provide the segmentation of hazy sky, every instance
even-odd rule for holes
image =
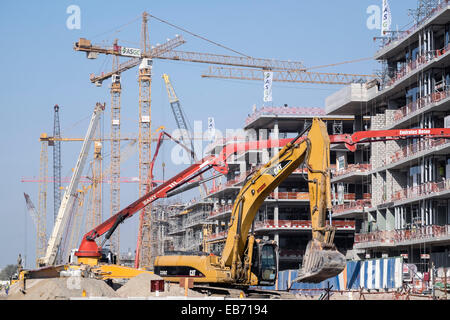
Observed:
[[[38,183],[21,183],[22,177],[39,177],[40,136],[43,131],[53,135],[53,106],[59,103],[63,137],[84,137],[95,102],[106,102],[107,108],[101,123],[104,136],[109,134],[110,105],[109,80],[100,89],[90,83],[89,74],[110,71],[112,62],[111,57],[99,56],[98,60],[87,60],[84,53],[73,51],[73,43],[83,36],[99,44],[111,44],[116,37],[123,46],[139,47],[140,29],[140,17],[143,11],[245,54],[254,57],[301,61],[307,66],[316,66],[373,56],[378,47],[372,38],[381,32],[367,28],[367,8],[372,5],[381,6],[381,0],[306,1],[302,0],[270,1],[265,0],[191,1],[166,0],[162,1],[1,1],[0,14],[2,75],[0,79],[0,116],[2,136],[0,166],[2,170],[1,197],[0,268],[10,263],[15,263],[19,253],[26,257],[26,267],[33,267],[35,259],[35,228],[25,206],[23,192],[27,192],[38,206]],[[195,120],[201,121],[206,129],[207,117],[214,117],[217,128],[223,131],[242,127],[254,104],[261,107],[263,95],[262,83],[242,81],[205,79],[199,76],[209,68],[207,64],[154,60],[152,94],[152,131],[164,124],[169,132],[175,127],[161,74],[166,73],[170,75],[172,82],[191,123]],[[323,107],[325,98],[340,88],[335,86],[302,84],[275,84],[273,91],[274,105],[288,104],[292,106]],[[138,100],[137,67],[122,74],[122,136],[137,136]],[[179,50],[235,55],[230,52],[175,29],[151,18],[149,28],[151,44],[162,43],[176,34],[182,34],[187,41]],[[416,0],[390,0],[394,27],[402,28],[410,22],[406,9],[415,8]],[[62,177],[70,177],[81,146],[79,142],[62,142]],[[121,251],[134,250],[138,223],[137,215],[121,226]],[[315,71],[371,74],[379,67],[373,60]],[[161,160],[167,163],[166,178],[182,170],[183,166],[170,165],[170,142],[162,150],[155,170],[156,178],[161,179]],[[121,196],[121,208],[137,199],[138,184],[123,184]],[[138,159],[135,155],[122,165],[122,177],[138,177]],[[80,7],[80,29],[71,29],[66,26],[71,14],[66,11],[71,4]],[[53,215],[53,185],[48,184],[47,234],[51,232]],[[103,217],[109,217],[109,186],[104,186]],[[109,142],[104,147],[105,167],[109,162]],[[52,176],[52,148],[49,146],[49,175]]]

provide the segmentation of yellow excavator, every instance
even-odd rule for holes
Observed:
[[[311,126],[286,145],[266,164],[259,170],[248,176],[234,202],[228,229],[228,233],[221,256],[207,253],[175,253],[156,257],[154,264],[154,273],[163,277],[166,281],[179,282],[183,278],[192,278],[194,283],[222,286],[235,286],[240,287],[274,285],[277,275],[278,246],[274,241],[256,239],[251,230],[256,215],[264,200],[293,172],[300,167],[307,169],[308,174],[306,179],[308,183],[312,229],[312,239],[308,244],[296,282],[318,283],[339,274],[345,268],[346,258],[336,249],[334,242],[335,228],[326,224],[327,209],[331,209],[330,178],[330,141],[326,126],[322,120],[314,119]]]

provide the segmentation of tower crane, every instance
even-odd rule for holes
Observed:
[[[86,53],[88,58],[95,58],[99,54],[113,55],[120,57],[132,57],[131,59],[120,65],[114,71],[96,76],[91,73],[90,80],[97,85],[101,85],[102,81],[139,65],[139,177],[140,181],[139,196],[142,196],[150,190],[152,185],[149,174],[149,166],[151,155],[150,135],[151,119],[151,76],[153,60],[158,59],[202,63],[217,65],[252,68],[264,70],[307,71],[301,62],[259,58],[244,56],[231,56],[207,53],[178,51],[173,49],[185,42],[181,36],[177,36],[164,44],[149,49],[149,36],[147,23],[150,16],[162,22],[166,22],[143,11],[141,29],[141,49],[119,46],[116,41],[112,47],[93,45],[89,39],[81,38],[74,45],[74,50]],[[147,267],[152,265],[152,255],[150,247],[151,219],[151,208],[147,205],[142,213],[144,217],[144,226],[141,242],[143,246],[139,249],[142,251],[140,265]]]
[[[53,170],[54,180],[53,184],[54,190],[54,220],[55,222],[61,201],[61,145],[61,141],[57,140],[53,142]],[[56,138],[60,138],[61,134],[60,133],[59,106],[55,104],[54,109],[54,127],[53,136]]]
[[[358,83],[371,81],[377,79],[376,75],[353,74],[339,73],[332,73],[310,72],[295,70],[270,70],[273,74],[273,81],[281,82],[298,83],[320,84],[339,85],[345,85],[353,83]],[[265,70],[223,67],[210,66],[207,73],[200,75],[204,78],[216,78],[227,79],[263,81],[264,77],[263,73]]]
[[[112,76],[112,81],[110,90],[111,98],[111,142],[110,165],[111,180],[110,189],[110,215],[120,210],[120,180],[121,158],[120,148],[121,140],[120,142],[121,132],[121,94],[122,88],[120,78],[120,74],[118,72]],[[118,230],[111,242],[112,251],[120,252],[120,230]],[[119,64],[119,56],[113,56],[113,64],[112,68],[114,73]],[[117,45],[117,38],[115,41],[115,45]]]

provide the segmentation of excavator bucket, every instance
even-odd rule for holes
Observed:
[[[302,267],[299,271],[298,276],[293,282],[314,283],[318,283],[338,275],[344,270],[346,263],[345,256],[336,249],[334,245],[326,245],[316,240],[311,240],[308,244],[303,260]]]

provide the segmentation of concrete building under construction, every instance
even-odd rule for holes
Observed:
[[[448,267],[450,262],[449,256],[450,232],[450,145],[448,139],[434,140],[409,139],[405,140],[378,142],[362,147],[350,160],[349,153],[341,153],[337,160],[341,164],[332,181],[345,189],[350,184],[356,185],[356,189],[369,193],[371,197],[334,212],[335,218],[356,218],[355,250],[364,258],[403,256],[405,262],[416,265],[421,272],[428,271],[432,262],[438,267]],[[370,130],[377,130],[449,127],[450,103],[450,5],[445,1],[430,10],[427,15],[407,32],[402,32],[383,42],[375,57],[383,66],[383,76],[378,83],[366,84],[353,84],[337,92],[326,99],[326,115],[355,115],[355,128],[363,129],[363,117],[370,116]]]
[[[252,172],[258,169],[277,153],[279,148],[266,150],[249,150],[238,154],[228,162],[230,169],[225,181],[217,181],[209,191],[207,196],[186,205],[182,214],[178,215],[178,220],[170,234],[177,238],[175,249],[191,251],[204,250],[220,254],[227,235],[227,230],[234,201],[247,176]],[[256,237],[274,240],[279,244],[279,270],[297,269],[302,259],[306,245],[311,237],[311,225],[309,209],[309,200],[307,183],[304,176],[306,172],[298,169],[287,179],[264,201],[255,220],[254,231]],[[312,117],[320,117],[327,123],[329,134],[353,133],[353,117],[345,116],[339,116],[327,117],[323,109],[317,108],[284,107],[262,107],[249,116],[240,135],[233,137],[232,141],[250,141],[270,139],[279,139],[293,137],[306,128],[312,121]],[[337,227],[336,242],[338,248],[345,253],[352,248],[355,226],[353,219],[335,219],[332,224]],[[334,201],[336,205],[348,203],[354,199],[356,194],[347,192],[340,200],[335,193]],[[218,154],[231,140],[218,142],[212,150]],[[332,150],[332,159],[336,159],[336,150]]]
[[[332,164],[333,223],[338,229],[336,240],[337,247],[347,253],[347,258],[356,260],[374,258],[403,256],[405,263],[415,264],[420,272],[428,272],[432,261],[436,267],[449,267],[450,219],[450,145],[447,139],[433,140],[409,139],[360,144],[354,153],[341,146],[332,146],[331,153]],[[427,9],[408,32],[394,33],[392,37],[386,37],[374,58],[383,66],[382,79],[362,84],[351,84],[328,97],[325,102],[325,109],[281,107],[263,107],[249,115],[243,129],[246,136],[253,134],[255,139],[289,137],[302,130],[313,117],[320,117],[327,121],[329,134],[353,133],[354,131],[450,127],[450,104],[449,100],[450,82],[450,7],[446,1]],[[267,162],[276,150],[268,151],[249,151],[237,157],[224,183],[217,182],[207,196],[186,206],[171,234],[179,239],[175,247],[179,250],[206,250],[219,253],[224,241],[234,199],[248,174]],[[310,228],[307,191],[302,172],[298,171],[291,175],[264,203],[255,221],[254,231],[257,236],[276,240],[280,247],[280,269],[297,268],[308,240]],[[223,147],[225,143],[216,145],[216,151]],[[269,136],[261,136],[261,132],[269,132]]]

